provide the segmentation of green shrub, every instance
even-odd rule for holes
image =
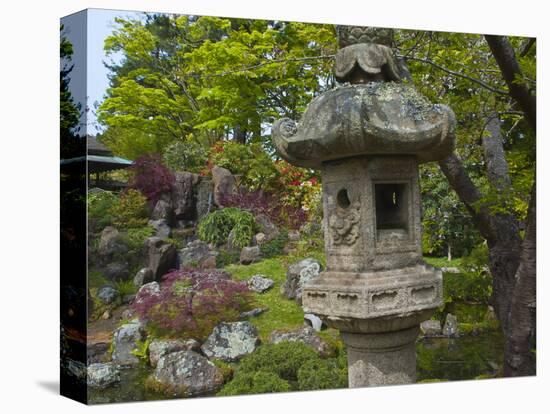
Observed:
[[[113,216],[113,224],[117,227],[123,229],[136,228],[143,227],[147,224],[148,218],[147,199],[138,190],[130,189],[119,198],[118,202],[113,204],[107,211]]]
[[[218,395],[251,394],[255,393],[340,388],[347,387],[347,361],[344,353],[340,352],[336,358],[321,358],[312,347],[300,342],[289,342],[285,341],[280,343],[262,345],[255,352],[244,357],[239,364],[232,381],[227,384]]]
[[[347,388],[348,384],[347,373],[347,362],[343,367],[339,365],[339,359],[322,359],[307,361],[304,364],[298,371],[297,376],[299,390],[315,390],[324,389]]]
[[[224,396],[265,393],[274,392],[286,392],[291,391],[291,387],[289,383],[273,373],[269,372],[260,371],[258,372],[248,372],[238,375],[221,390],[217,395]]]
[[[470,255],[462,259],[461,267],[463,272],[462,274],[454,274],[446,275],[443,281],[444,295],[444,299],[446,303],[454,301],[463,301],[481,303],[487,304],[492,294],[492,278],[487,268],[488,260],[488,253],[486,245],[481,245],[473,249]]]
[[[224,208],[213,212],[204,217],[198,225],[198,234],[201,240],[218,245],[226,243],[229,235],[233,230],[234,237],[233,246],[241,248],[246,246],[250,243],[255,231],[256,226],[254,217],[251,213],[234,208]]]
[[[113,206],[118,203],[118,197],[113,193],[109,191],[98,191],[96,192],[89,192],[87,198],[88,216],[96,230],[101,230],[112,223],[113,219],[112,213],[110,211]]]
[[[134,285],[133,280],[128,280],[124,281],[114,281],[112,282],[112,286],[118,291],[121,297],[125,296],[126,295],[131,295],[136,293],[138,289],[136,289],[138,288]]]
[[[220,250],[218,255],[216,257],[216,267],[219,268],[223,268],[228,265],[238,263],[240,258],[240,252],[238,251],[232,251]]]
[[[277,237],[270,241],[260,246],[261,253],[264,258],[269,258],[282,255],[285,252],[283,251],[285,246],[288,241],[288,232],[285,230],[281,230]]]
[[[143,246],[147,238],[152,236],[155,232],[154,228],[148,225],[143,227],[129,228],[126,232],[121,234],[121,238],[122,242],[127,245],[130,251],[139,251]]]
[[[165,165],[175,171],[187,171],[197,173],[201,172],[205,168],[208,158],[207,150],[199,143],[192,141],[186,142],[177,142],[170,145],[165,149],[163,157]]]

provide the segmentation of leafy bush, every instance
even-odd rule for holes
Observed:
[[[218,395],[227,395],[250,394],[268,392],[281,392],[295,390],[304,390],[338,388],[347,387],[347,361],[343,358],[320,358],[312,347],[300,342],[289,342],[285,341],[277,344],[267,344],[260,347],[253,353],[246,356],[242,359],[234,375],[233,380],[224,386]]]
[[[147,199],[137,190],[131,189],[122,194],[118,201],[111,206],[108,211],[113,218],[112,221],[115,226],[122,229],[137,228],[143,227],[147,224],[148,218]]]
[[[216,257],[216,267],[218,268],[222,268],[228,265],[238,263],[240,258],[240,252],[238,251],[229,251],[221,249]]]
[[[128,246],[129,250],[135,252],[140,250],[143,246],[147,238],[152,236],[155,232],[154,228],[148,225],[143,227],[129,228],[126,232],[121,234],[121,239],[124,244]]]
[[[221,201],[224,206],[235,207],[249,211],[255,216],[264,215],[272,222],[281,226],[296,229],[300,227],[307,220],[308,214],[303,208],[281,203],[280,196],[260,190],[249,190],[241,186],[237,191],[231,194],[224,195]]]
[[[286,392],[291,391],[290,384],[274,373],[261,371],[259,372],[248,372],[240,374],[237,376],[222,389],[217,395],[224,396],[254,394],[276,392]]]
[[[486,245],[482,244],[472,250],[472,253],[468,256],[463,258],[461,266],[464,273],[451,275],[444,278],[443,285],[445,302],[460,301],[464,301],[488,304],[492,294],[492,278],[487,268],[488,260],[488,251]]]
[[[176,142],[168,146],[164,151],[163,160],[168,167],[175,171],[187,171],[197,173],[201,172],[204,168],[208,160],[208,154],[206,149],[199,143],[192,141],[185,142]]]
[[[270,241],[260,246],[260,250],[263,258],[269,258],[281,255],[284,253],[284,248],[288,240],[288,232],[285,230],[281,230],[277,237]]]
[[[245,283],[231,280],[226,272],[217,270],[201,271],[194,269],[175,270],[164,276],[161,284],[160,293],[139,291],[133,305],[134,309],[139,316],[156,335],[178,335],[202,340],[211,332],[215,325],[222,321],[236,321],[242,311],[250,310],[252,303],[252,296]]]
[[[110,211],[113,206],[118,202],[118,197],[113,193],[109,191],[95,191],[88,193],[87,202],[88,214],[91,224],[91,226],[97,230],[101,230],[112,223],[113,217]]]
[[[255,231],[255,221],[254,217],[251,213],[230,207],[214,211],[203,218],[198,225],[198,234],[200,239],[206,242],[220,245],[227,242],[229,234],[233,231],[234,238],[233,245],[240,248],[246,246],[250,243]]]
[[[175,177],[171,170],[163,164],[160,156],[156,154],[149,154],[136,159],[130,169],[133,175],[130,181],[130,187],[138,190],[154,205],[159,199],[162,194],[170,192],[175,181]]]
[[[263,189],[267,191],[276,189],[278,185],[278,172],[272,159],[265,151],[259,143],[240,144],[234,141],[219,141],[210,148],[208,164],[211,168],[216,165],[230,170],[233,174],[240,175],[240,183],[250,189],[254,190]]]
[[[317,390],[324,389],[347,388],[348,384],[347,371],[347,361],[343,361],[343,366],[341,359],[322,359],[307,361],[304,364],[298,371],[297,376],[299,390]]]

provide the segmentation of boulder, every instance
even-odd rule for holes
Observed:
[[[196,240],[187,244],[185,248],[181,249],[179,253],[179,260],[180,268],[193,267],[198,267],[200,262],[206,258],[210,254],[210,250],[207,244],[200,240]]]
[[[254,351],[260,342],[256,329],[250,322],[244,321],[228,323],[223,322],[217,325],[211,334],[201,348],[204,355],[211,359],[219,359],[230,362],[235,361],[248,354]]]
[[[106,304],[110,304],[114,302],[119,296],[119,292],[117,290],[110,286],[104,286],[100,288],[99,288],[97,292],[97,296],[102,302]]]
[[[422,334],[427,337],[436,336],[438,336],[442,334],[442,330],[440,321],[438,320],[426,320],[421,323],[420,328]]]
[[[323,322],[319,317],[315,315],[310,313],[306,313],[305,315],[304,313],[304,322],[308,325],[312,327],[316,332],[320,332],[324,326]]]
[[[98,246],[98,252],[101,256],[105,257],[109,257],[116,254],[125,254],[128,250],[127,246],[122,242],[121,236],[118,230],[111,226],[106,226],[101,233]]]
[[[149,237],[146,241],[148,267],[153,271],[154,276],[154,280],[160,280],[161,277],[170,270],[177,268],[177,250],[174,245],[158,237]]]
[[[265,234],[265,238],[264,242],[268,242],[276,238],[280,233],[279,229],[276,224],[272,222],[268,216],[264,214],[259,214],[254,217],[259,228],[261,233]]]
[[[453,337],[459,336],[458,335],[458,322],[456,316],[450,313],[449,312],[446,316],[446,317],[442,332],[444,336]]]
[[[214,166],[212,170],[212,177],[214,188],[214,203],[219,207],[223,207],[224,200],[225,200],[235,192],[236,182],[235,178],[229,170],[218,166]]]
[[[120,382],[120,372],[118,368],[115,364],[111,363],[94,363],[89,365],[87,369],[87,384],[89,387],[100,388],[106,388],[119,382]]]
[[[267,237],[264,233],[260,232],[253,237],[253,244],[262,246],[261,245],[266,243],[267,241]]]
[[[200,175],[188,172],[175,172],[175,181],[173,186],[171,198],[172,198],[172,204],[174,215],[176,220],[192,219],[196,216],[194,190],[199,181],[199,176]]]
[[[154,275],[153,271],[149,268],[141,268],[136,274],[133,280],[134,285],[139,288],[145,284],[149,283],[153,281],[154,281]]]
[[[173,209],[171,203],[170,194],[163,194],[159,200],[156,203],[151,214],[151,220],[158,220],[163,219],[167,221],[168,223],[172,223],[173,217]]]
[[[171,229],[167,220],[165,219],[161,219],[157,220],[149,220],[147,224],[155,229],[155,236],[161,238],[169,238],[171,235]]]
[[[130,274],[129,271],[129,266],[127,262],[115,262],[107,264],[103,271],[103,274],[107,279],[115,281],[127,280]]]
[[[249,289],[253,291],[258,293],[262,293],[266,291],[271,288],[274,284],[273,280],[268,278],[261,274],[256,274],[249,279],[247,283]]]
[[[156,367],[160,358],[170,353],[181,351],[200,351],[200,343],[193,339],[186,340],[178,339],[154,339],[149,346],[149,362],[152,367]]]
[[[316,334],[312,327],[308,326],[304,326],[291,330],[276,330],[271,333],[269,340],[270,343],[276,344],[283,341],[294,342],[301,342],[313,347],[318,354],[322,356],[327,356],[330,354],[331,350],[330,346]]]
[[[158,282],[154,281],[153,282],[147,283],[142,286],[138,291],[136,295],[135,301],[137,305],[138,304],[141,303],[143,297],[148,297],[154,295],[159,295],[160,293],[160,286]]]
[[[219,390],[223,384],[223,376],[222,371],[206,358],[193,351],[179,351],[164,355],[159,360],[152,376],[152,380],[157,383],[156,389],[162,389],[167,395],[188,396],[196,396],[213,394]]]
[[[99,363],[103,363],[108,362],[110,358],[109,351],[110,344],[106,341],[98,340],[92,340],[88,337],[87,346],[87,352],[86,350],[88,364]]]
[[[259,246],[254,246],[250,247],[245,247],[241,250],[240,259],[240,263],[244,265],[246,265],[250,264],[259,260],[261,256],[261,252]]]
[[[319,262],[315,259],[311,258],[306,258],[288,267],[285,283],[281,286],[281,292],[287,299],[295,299],[300,306],[302,302],[302,288],[305,283],[318,277],[322,268]]]
[[[261,314],[269,310],[268,306],[263,308],[255,308],[249,311],[244,312],[240,313],[239,317],[244,319],[246,318],[259,316]]]
[[[205,216],[212,211],[214,202],[214,186],[213,181],[209,179],[201,178],[197,186],[196,195],[196,211],[197,221],[201,219]]]
[[[296,230],[290,230],[288,233],[288,240],[291,242],[296,242],[300,240],[300,232]]]
[[[139,359],[131,352],[137,348],[136,343],[145,339],[145,332],[143,327],[139,320],[135,319],[119,327],[113,334],[113,346],[112,361],[120,365],[130,366],[139,364]]]

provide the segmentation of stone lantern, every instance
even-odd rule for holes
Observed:
[[[335,73],[339,86],[315,98],[309,105],[299,123],[289,119],[278,120],[272,127],[272,139],[281,156],[293,165],[322,170],[325,249],[328,268],[320,276],[304,286],[302,296],[304,311],[318,315],[327,325],[339,330],[347,348],[350,387],[411,383],[416,381],[415,343],[421,322],[429,318],[434,310],[442,304],[442,271],[425,264],[422,258],[421,229],[421,205],[418,167],[420,163],[438,160],[450,154],[454,146],[454,114],[448,107],[431,103],[413,87],[405,65],[395,58],[391,48],[393,34],[391,30],[359,27],[338,27],[340,49],[335,57]]]

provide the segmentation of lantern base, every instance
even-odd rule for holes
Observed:
[[[358,333],[340,332],[347,349],[348,359],[348,371],[349,387],[353,388],[374,386],[407,384],[416,382],[416,362],[415,341],[419,333],[419,325],[410,328],[398,331],[379,333]]]

